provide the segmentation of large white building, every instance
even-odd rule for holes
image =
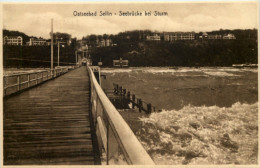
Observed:
[[[30,40],[28,44],[30,46],[42,46],[47,45],[47,43],[45,39],[41,38],[30,38]]]
[[[164,34],[164,40],[166,41],[170,41],[185,40],[194,40],[195,38],[195,33],[193,32],[176,32],[174,33],[168,33]]]
[[[22,47],[23,43],[23,38],[20,36],[5,36],[4,39],[4,45],[21,45]]]
[[[231,33],[225,35],[224,34],[223,39],[230,39],[228,40],[232,39],[236,39],[237,38],[233,35],[235,34],[229,34]]]

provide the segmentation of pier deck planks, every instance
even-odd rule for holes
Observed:
[[[93,165],[95,161],[92,142],[90,121],[89,117],[90,103],[89,97],[90,99],[89,76],[86,67],[81,67],[55,79],[4,100],[4,165],[84,165]]]

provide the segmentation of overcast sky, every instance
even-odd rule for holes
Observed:
[[[54,18],[54,32],[65,32],[70,34],[74,37],[81,38],[84,36],[92,34],[115,34],[122,31],[131,30],[147,29],[159,31],[195,31],[195,32],[216,30],[223,29],[245,29],[258,28],[258,11],[256,2],[216,3],[193,3],[189,2],[183,3],[134,3],[106,3],[87,4],[19,4],[5,4],[3,7],[3,25],[5,29],[16,30],[23,32],[30,36],[49,38],[49,33],[51,29],[51,18]],[[126,16],[118,16],[119,11],[137,11],[141,12],[148,11],[158,11],[167,12],[169,16],[162,16],[158,17],[152,16],[149,17],[145,16],[140,17]],[[74,11],[82,12],[107,11],[114,13],[117,13],[117,16],[98,16],[94,17],[86,16],[73,16]]]

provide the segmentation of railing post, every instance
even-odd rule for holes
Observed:
[[[30,86],[30,74],[28,74],[27,76],[27,80],[28,84],[27,82],[27,88],[31,87]]]
[[[138,102],[139,108],[139,112],[141,112],[142,108],[142,99],[140,98]]]
[[[135,95],[133,93],[132,98],[132,109],[136,108],[135,107]]]
[[[5,75],[3,79],[4,92],[4,96],[5,96],[7,91],[5,90],[7,90],[6,87],[8,85],[6,79]]]
[[[152,107],[150,103],[148,104],[147,105],[147,113],[151,113],[152,109]]]
[[[36,74],[36,86],[38,83],[38,73],[34,73]]]
[[[20,75],[18,75],[17,78],[18,90],[19,92],[20,90]]]
[[[43,72],[41,72],[41,77],[42,81],[40,82],[43,82]]]

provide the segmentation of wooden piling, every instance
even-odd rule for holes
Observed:
[[[113,83],[114,87],[114,94],[118,95],[120,96],[120,100],[119,103],[121,103],[125,104],[125,103],[129,104],[131,101],[132,105],[131,108],[134,109],[137,105],[137,107],[139,110],[139,112],[144,111],[148,114],[152,113],[150,112],[155,112],[156,108],[151,105],[151,103],[143,105],[143,102],[141,98],[140,99],[135,97],[134,93],[132,96],[130,92],[131,91],[127,91],[117,84]],[[144,107],[145,106],[147,107]]]
[[[127,94],[127,98],[128,104],[130,101],[130,94],[131,96],[130,91],[128,91]]]
[[[147,105],[147,113],[151,113],[152,111],[152,107],[150,103],[148,104]]]
[[[138,99],[139,111],[140,113],[142,110],[142,99]]]
[[[119,90],[120,95],[122,95],[122,87],[120,85]]]
[[[134,109],[135,105],[135,95],[133,93],[132,98],[132,109]]]
[[[122,89],[123,96],[125,97],[126,95],[126,89]]]
[[[117,88],[118,87],[114,86],[114,94],[117,94]]]

